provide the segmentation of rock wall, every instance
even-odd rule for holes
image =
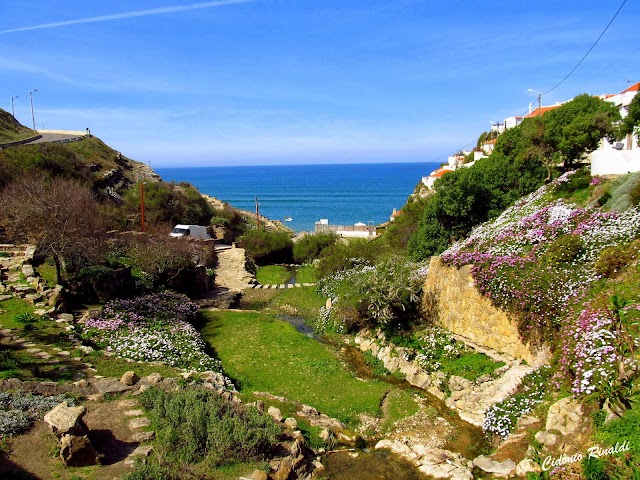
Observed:
[[[428,274],[424,287],[423,305],[428,316],[442,326],[453,333],[480,346],[497,351],[512,358],[526,361],[529,365],[538,366],[549,362],[546,349],[534,350],[520,339],[515,321],[505,312],[494,307],[489,300],[481,295],[475,287],[475,283],[471,273],[471,266],[465,266],[459,269],[445,265],[439,257],[432,257]]]

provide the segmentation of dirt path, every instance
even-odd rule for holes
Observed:
[[[252,286],[251,282],[255,277],[245,270],[245,250],[241,248],[217,248],[218,260],[218,265],[215,271],[216,278],[215,281],[217,287],[225,289],[229,291],[239,292]]]

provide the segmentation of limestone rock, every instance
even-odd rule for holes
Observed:
[[[132,438],[134,441],[142,443],[150,441],[154,438],[155,438],[155,432],[153,431],[146,431],[144,432],[138,432],[132,435]]]
[[[162,382],[163,378],[161,374],[157,372],[154,372],[147,376],[142,378],[140,382],[147,385],[156,385],[161,382]]]
[[[297,429],[298,425],[296,419],[291,417],[289,417],[284,420],[284,424],[285,428],[293,430]]]
[[[538,473],[542,472],[541,466],[536,463],[531,459],[528,458],[523,460],[517,465],[516,470],[516,475],[520,477],[526,477],[527,473],[531,472]]]
[[[86,435],[79,436],[71,435],[65,435],[61,437],[60,446],[60,457],[67,466],[76,467],[82,467],[95,465],[99,464],[99,459],[96,451]]]
[[[113,379],[104,378],[96,381],[92,382],[92,384],[96,389],[99,393],[103,394],[110,393],[119,393],[132,389],[117,380]]]
[[[545,431],[540,431],[535,434],[535,439],[546,446],[552,446],[556,444],[557,440],[557,436],[549,432]]]
[[[288,480],[293,471],[292,460],[289,456],[281,462],[279,467],[277,471],[273,476],[274,480]]]
[[[502,476],[506,477],[510,475],[516,468],[515,462],[510,459],[508,459],[503,462],[498,462],[486,456],[480,456],[473,460],[473,464],[482,470],[489,473],[493,473],[497,476]]]
[[[74,317],[73,316],[72,314],[65,313],[61,313],[57,315],[57,319],[60,321],[69,323],[73,322]]]
[[[133,371],[126,371],[122,376],[120,380],[121,383],[127,386],[132,386],[136,384],[140,379],[140,377]]]
[[[268,415],[270,415],[274,420],[275,421],[279,423],[283,421],[283,417],[279,409],[275,407],[271,406],[270,406],[267,411]]]
[[[44,420],[50,427],[53,433],[60,438],[64,435],[82,436],[87,434],[87,430],[81,418],[86,414],[87,410],[85,406],[70,407],[65,400],[45,415]]]
[[[562,399],[550,406],[547,417],[546,426],[547,431],[555,430],[559,431],[562,435],[569,435],[575,432],[579,427],[583,418],[583,413],[581,404],[570,397]]]
[[[135,418],[129,421],[128,425],[131,430],[142,429],[140,428],[145,428],[151,425],[151,421],[145,417],[138,417],[140,418]]]
[[[250,476],[250,480],[268,480],[269,477],[267,472],[266,472],[259,470],[254,470]]]

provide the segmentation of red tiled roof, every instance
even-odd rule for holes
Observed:
[[[430,177],[439,178],[445,174],[450,172],[453,170],[443,168],[439,168],[431,173],[430,176]]]
[[[525,115],[525,118],[527,118],[539,116],[543,115],[549,111],[553,110],[559,107],[561,105],[555,105],[551,106],[543,107],[534,109],[530,114]]]
[[[621,93],[633,92],[633,91],[637,92],[640,91],[640,82],[637,83],[631,86],[622,92]]]

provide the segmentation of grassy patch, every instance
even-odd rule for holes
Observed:
[[[41,277],[45,280],[48,286],[55,286],[57,282],[56,268],[52,261],[51,263],[48,261],[35,268],[35,270],[38,274]]]
[[[157,372],[166,378],[178,376],[180,370],[164,365],[159,365],[143,362],[129,362],[124,359],[113,356],[109,357],[105,356],[100,352],[94,352],[83,357],[83,360],[92,364],[97,371],[97,374],[107,377],[120,378],[126,371],[134,371],[141,377],[147,376],[152,373]]]
[[[305,265],[298,268],[296,274],[296,283],[315,283],[319,280],[319,276],[316,268],[312,265]]]
[[[624,478],[635,479],[640,478],[640,436],[637,435],[640,430],[640,406],[638,402],[640,398],[636,397],[636,401],[632,409],[623,414],[622,418],[618,418],[600,427],[596,435],[596,440],[601,447],[608,448],[627,441],[628,451],[611,456],[602,456],[605,463],[605,469],[609,476],[608,478]]]
[[[293,315],[302,317],[306,320],[310,320],[316,318],[319,314],[321,307],[325,305],[326,300],[321,296],[317,294],[314,288],[294,288],[283,290],[249,290],[245,291],[240,308],[248,310],[264,310],[270,313],[286,315]]]
[[[256,278],[260,284],[264,285],[277,284],[284,284],[288,282],[292,275],[286,267],[277,265],[267,265],[259,268],[256,273]]]
[[[380,402],[388,388],[380,382],[359,380],[340,364],[328,347],[297,332],[293,326],[264,314],[229,312],[205,312],[206,322],[202,329],[203,338],[216,350],[228,374],[239,382],[241,392],[265,391],[313,406],[322,412],[352,425],[356,425],[359,413],[367,413],[378,416],[380,412]]]
[[[496,362],[485,355],[475,352],[468,352],[455,359],[442,359],[442,370],[450,375],[457,375],[472,381],[483,375],[491,372],[504,365],[504,362]]]
[[[7,300],[0,302],[0,324],[6,328],[15,329],[19,329],[23,325],[16,321],[16,316],[25,313],[33,313],[34,307],[25,300],[17,298],[12,298]]]
[[[385,401],[384,410],[384,420],[381,427],[382,432],[386,433],[393,427],[395,423],[416,413],[420,408],[410,392],[403,390],[395,390],[390,392]]]

